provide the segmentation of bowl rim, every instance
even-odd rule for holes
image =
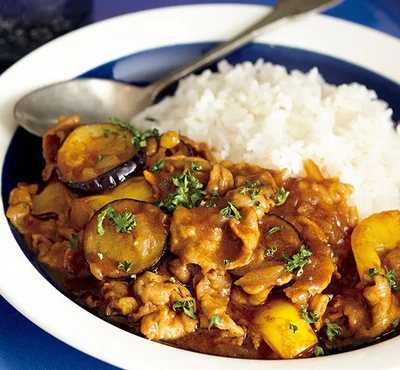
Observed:
[[[237,4],[214,4],[210,5],[191,5],[168,7],[123,15],[87,26],[63,36],[43,46],[23,58],[0,76],[0,136],[0,160],[3,166],[8,147],[17,127],[12,115],[14,103],[24,94],[48,84],[73,78],[97,66],[143,50],[178,44],[223,40],[235,33],[238,27],[245,27],[264,15],[270,8],[265,6]],[[2,253],[0,260],[0,294],[26,317],[43,329],[64,342],[84,352],[111,364],[124,368],[143,365],[148,369],[176,368],[176,358],[189,361],[193,370],[207,368],[258,369],[260,364],[258,360],[248,360],[219,357],[180,350],[173,347],[152,342],[124,331],[87,312],[61,293],[38,272],[26,257],[14,239],[3,211],[3,216],[0,221],[0,232],[3,238]],[[400,58],[400,40],[394,37],[358,24],[324,15],[301,18],[283,28],[269,30],[266,34],[257,38],[257,42],[275,44],[304,49],[338,58],[363,67],[394,81],[400,84],[400,70],[397,65]],[[400,342],[400,336],[370,347],[332,356],[308,359],[274,361],[274,369],[288,369],[294,366],[299,369],[344,368],[385,366],[386,369],[396,368],[396,347]],[[361,45],[368,39],[369,47],[356,49],[353,45]],[[162,33],[157,32],[154,23],[163,29]],[[324,38],[317,37],[322,28],[324,32]],[[14,274],[16,265],[19,270],[18,275]],[[133,357],[138,352],[141,358]],[[383,365],[382,358],[387,359]]]

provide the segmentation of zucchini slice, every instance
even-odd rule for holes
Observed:
[[[133,135],[129,130],[123,127],[107,123],[99,123],[79,126],[68,136],[58,151],[56,159],[56,172],[59,179],[70,187],[88,193],[93,193],[112,188],[129,178],[141,172],[145,166],[146,160],[146,150],[142,148],[140,149],[135,149],[131,142]]]
[[[169,217],[154,205],[130,199],[122,199],[111,202],[99,210],[90,220],[85,230],[83,241],[84,252],[92,274],[100,280],[106,277],[116,278],[129,276],[143,272],[153,267],[161,258],[166,250],[169,231]]]

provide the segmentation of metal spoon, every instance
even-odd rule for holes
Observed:
[[[124,120],[130,120],[133,116],[152,104],[158,95],[169,86],[183,77],[200,69],[223,57],[244,45],[261,34],[266,26],[282,19],[299,15],[307,12],[330,8],[343,0],[279,0],[268,15],[230,40],[225,42],[210,50],[200,57],[176,70],[147,87],[140,87],[110,80],[91,78],[76,79],[50,85],[30,93],[18,101],[14,108],[14,116],[17,122],[28,131],[40,137],[52,126],[56,123],[58,116],[65,115],[78,114],[83,122],[103,122],[108,120],[111,115]]]

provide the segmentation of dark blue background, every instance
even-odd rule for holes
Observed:
[[[80,368],[91,369],[113,369],[113,367],[90,357],[66,345],[40,329],[20,314],[0,296],[0,369],[76,369]],[[327,13],[334,16],[354,21],[400,37],[400,2],[396,0],[347,0],[344,4]],[[96,21],[129,12],[164,6],[175,5],[205,3],[210,3],[210,1],[168,0],[94,0],[92,19]],[[221,0],[213,2],[220,3],[242,3],[271,5],[275,1],[263,0],[243,1]]]

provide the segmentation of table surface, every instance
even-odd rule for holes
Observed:
[[[19,313],[0,296],[0,370],[49,369],[65,370],[72,369],[116,369],[114,367],[91,357],[65,344],[42,330]],[[348,0],[326,14],[362,24],[379,30],[400,38],[400,0]],[[240,3],[266,5],[271,5],[276,1],[266,0],[217,0],[213,1],[199,0],[93,0],[93,7],[92,20],[95,22],[118,15],[154,8],[169,6],[189,4],[224,3]]]

